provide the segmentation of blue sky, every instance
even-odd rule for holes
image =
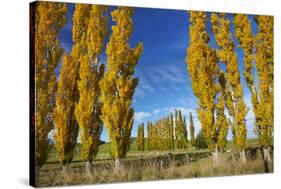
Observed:
[[[197,134],[200,128],[200,123],[197,118],[196,107],[197,109],[197,99],[194,95],[191,86],[191,82],[187,71],[186,58],[186,49],[189,44],[189,17],[186,11],[159,9],[135,8],[133,19],[134,23],[134,30],[130,40],[131,47],[134,47],[137,42],[142,42],[144,46],[144,51],[136,67],[135,74],[140,80],[136,89],[132,105],[135,111],[135,120],[132,132],[132,136],[137,136],[137,126],[143,122],[154,121],[165,116],[171,111],[177,109],[181,109],[184,114],[187,118],[189,124],[189,112],[193,112],[195,125],[195,131]],[[60,31],[59,38],[66,53],[71,51],[72,43],[72,16],[74,9],[74,4],[68,4],[68,11],[67,15],[68,21],[67,25]],[[248,137],[255,137],[253,131],[253,127],[254,116],[251,110],[251,103],[250,95],[243,77],[240,78],[243,85],[244,95],[244,99],[250,110],[246,118],[248,131]],[[238,55],[239,67],[242,77],[243,69],[243,51],[239,49],[235,49]],[[211,26],[209,20],[206,26],[211,38],[210,45],[216,47],[213,35],[211,31]],[[257,26],[253,20],[253,16],[249,16],[252,23],[253,32],[257,34]],[[102,134],[102,139],[108,141],[106,130],[105,128]],[[232,21],[232,15],[227,13],[227,17]],[[102,61],[106,61],[105,55],[102,54]],[[219,64],[220,69],[225,69],[223,64]],[[56,70],[59,75],[60,65]],[[110,22],[108,28],[114,23]],[[231,138],[230,132],[227,138]],[[111,7],[110,10],[114,9],[116,7]],[[235,36],[233,36],[235,41],[237,42]],[[233,25],[231,30],[234,30]],[[208,19],[210,14],[208,13]]]

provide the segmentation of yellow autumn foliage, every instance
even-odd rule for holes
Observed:
[[[55,141],[55,146],[58,153],[59,159],[63,165],[69,164],[73,158],[75,145],[76,145],[77,137],[79,130],[78,124],[75,118],[74,112],[75,104],[78,99],[78,93],[76,84],[78,73],[78,64],[74,61],[70,55],[66,55],[63,57],[61,71],[58,84],[58,89],[56,95],[56,105],[53,113],[55,129],[54,137]]]
[[[195,146],[195,133],[194,135],[195,129],[193,119],[192,112],[189,112],[190,118],[189,117],[190,121],[189,129],[190,131],[189,130],[190,134],[190,142],[192,146]]]
[[[143,123],[139,125],[138,128],[137,143],[139,152],[140,151],[144,151],[145,146],[144,139],[144,125]]]
[[[218,103],[218,110],[220,113],[224,109],[222,104],[225,99],[226,103],[230,109],[229,113],[233,118],[233,124],[236,134],[234,143],[235,143],[238,150],[244,150],[246,146],[247,131],[246,126],[245,118],[248,110],[244,102],[243,95],[242,85],[240,81],[240,73],[239,73],[237,56],[234,49],[235,48],[235,44],[230,31],[230,20],[226,18],[225,13],[218,14],[212,13],[211,18],[212,28],[218,48],[216,52],[218,57],[220,61],[226,65],[226,72],[225,83],[221,83],[222,87],[222,92],[224,96],[224,100],[219,98]],[[224,115],[223,124],[228,124]],[[230,93],[226,91],[228,89]]]
[[[182,112],[181,110],[175,110],[175,140],[176,148],[179,149],[185,149],[188,147],[187,134],[187,130],[186,119],[187,118],[183,117]]]
[[[81,132],[82,149],[81,151],[83,159],[91,164],[93,159],[97,154],[99,145],[101,144],[100,137],[103,126],[100,116],[101,112],[101,105],[99,98],[101,93],[99,85],[99,81],[103,77],[104,69],[104,65],[100,64],[99,57],[102,51],[104,45],[104,41],[107,34],[107,18],[105,15],[106,7],[98,5],[91,5],[77,4],[75,10],[73,18],[74,25],[73,26],[73,38],[74,44],[73,51],[73,55],[76,61],[80,64],[78,85],[79,95],[79,100],[75,109],[75,115],[78,121]]]
[[[58,65],[60,59],[63,52],[63,50],[60,45],[57,35],[60,30],[66,23],[66,16],[67,8],[66,4],[49,2],[37,2],[36,7],[36,15],[35,25],[36,29],[35,34],[35,83],[36,90],[35,93],[35,103],[36,107],[35,114],[35,163],[37,167],[41,167],[46,160],[49,150],[50,145],[48,135],[53,127],[53,122],[52,111],[55,103],[55,93],[57,89],[57,82],[55,74],[55,70]]]
[[[134,111],[131,105],[135,89],[138,83],[138,78],[133,78],[134,70],[138,60],[140,57],[144,46],[139,42],[135,48],[131,48],[129,44],[129,39],[133,29],[133,23],[132,19],[133,13],[133,9],[128,7],[119,7],[119,8],[111,12],[112,20],[117,24],[112,26],[112,32],[106,48],[107,60],[107,70],[104,76],[100,82],[101,91],[102,113],[101,117],[109,135],[112,156],[117,159],[125,157],[129,148],[131,131],[134,120]]]
[[[268,148],[272,143],[274,116],[273,117],[274,111],[274,94],[273,71],[274,73],[273,66],[273,49],[274,45],[273,40],[273,16],[256,16],[255,19],[259,29],[257,36],[255,38],[254,45],[256,53],[254,58],[256,65],[258,73],[259,85],[258,98],[259,96],[259,104],[257,105],[257,109],[256,113],[258,118],[261,118],[256,121],[260,143],[264,148]]]
[[[255,37],[251,29],[251,24],[249,19],[247,15],[241,14],[237,14],[234,18],[235,30],[235,34],[238,40],[241,47],[244,51],[244,65],[245,69],[244,74],[248,87],[251,93],[252,106],[255,117],[255,123],[257,134],[258,134],[261,146],[267,148],[271,145],[273,132],[273,105],[274,93],[273,86],[274,88],[273,79],[273,17],[269,16],[256,16],[255,19],[259,29],[258,33]],[[253,72],[254,66],[254,61],[258,72],[257,76],[259,83],[255,83],[255,76]]]
[[[197,97],[199,101],[197,110],[203,133],[208,142],[208,147],[212,150],[216,147],[217,135],[215,127],[215,120],[214,116],[215,110],[215,100],[217,92],[217,85],[215,81],[216,74],[218,73],[218,60],[215,51],[208,45],[209,39],[208,34],[206,30],[206,14],[203,12],[190,11],[190,28],[189,26],[190,44],[187,50],[187,62],[188,70],[192,83],[192,88],[196,97]]]

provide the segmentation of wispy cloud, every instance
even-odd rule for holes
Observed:
[[[139,112],[135,112],[134,117],[135,121],[139,123],[143,122],[144,119],[150,117],[151,115],[151,113],[145,112],[141,112],[143,111]]]
[[[195,107],[197,106],[197,98],[194,98],[193,95],[189,94],[189,96],[180,96],[177,100],[180,105],[180,106],[184,106]]]
[[[143,90],[139,88],[137,88],[135,92],[135,94],[137,97],[141,97],[142,99],[145,95],[147,93]]]
[[[192,116],[197,115],[197,111],[194,109],[190,108],[186,108],[179,106],[171,106],[173,107],[165,108],[164,109],[165,111],[170,112],[174,112],[175,110],[179,110],[181,111],[183,115],[187,116],[188,114],[188,117],[190,112],[194,115]]]
[[[70,43],[61,42],[61,45],[64,50],[65,53],[69,53],[72,49],[72,44]]]
[[[158,109],[154,109],[153,111],[149,112],[136,112],[134,117],[137,122],[139,122],[144,121],[142,120],[151,116],[156,116],[162,114],[167,114],[167,115],[172,112],[173,114],[175,111],[176,110],[180,110],[184,116],[188,117],[190,112],[194,115],[192,116],[197,116],[197,111],[195,109],[187,108],[176,106],[171,106],[173,107],[169,107]]]
[[[159,114],[161,111],[161,109],[156,109],[152,111],[152,114],[155,115]]]
[[[146,66],[145,68],[141,69],[140,74],[144,80],[146,80],[151,83],[156,83],[164,81],[182,82],[186,81],[185,78],[186,73],[176,65],[165,65],[165,66],[158,67],[160,66]]]
[[[150,94],[156,91],[158,91],[157,89],[165,90],[164,92],[168,94],[172,91],[169,89],[171,88],[167,89],[167,83],[169,82],[174,84],[172,85],[174,90],[179,90],[179,87],[175,85],[184,82],[186,82],[186,79],[187,75],[184,70],[175,65],[167,65],[165,66],[146,66],[142,68],[139,68],[139,69],[136,74],[140,79],[139,83],[136,90],[136,95],[142,97],[143,97],[147,94]]]
[[[140,97],[144,97],[146,94],[151,93],[155,91],[154,87],[150,84],[149,84],[144,81],[142,81],[136,89],[136,95]]]

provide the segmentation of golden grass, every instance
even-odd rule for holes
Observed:
[[[262,158],[259,153],[256,160],[248,160],[247,165],[243,165],[238,161],[234,160],[231,153],[226,153],[220,156],[220,163],[218,166],[214,166],[212,162],[212,157],[201,159],[197,161],[184,164],[186,165],[179,166],[173,161],[170,162],[168,167],[161,167],[154,162],[150,162],[149,166],[145,167],[141,167],[141,165],[135,165],[132,167],[124,169],[118,172],[115,171],[111,168],[96,171],[91,178],[86,175],[83,167],[74,168],[68,172],[67,176],[62,175],[61,171],[57,170],[45,170],[40,172],[40,174],[38,186],[50,186],[67,185],[90,184],[106,183],[121,182],[144,181],[152,180],[171,179],[196,178],[200,177],[223,176],[264,173],[264,170]],[[271,172],[273,172],[273,165],[271,165]]]

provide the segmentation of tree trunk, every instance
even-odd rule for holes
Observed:
[[[247,164],[245,150],[244,149],[240,151],[240,160],[245,166]]]
[[[124,167],[124,162],[123,158],[115,158],[115,170],[118,174]]]
[[[216,168],[219,164],[219,155],[218,148],[216,145],[215,150],[213,153],[213,158],[214,166],[216,166]]]
[[[93,175],[93,166],[92,161],[87,161],[86,164],[85,168],[87,176],[90,177],[94,176]]]
[[[62,166],[62,173],[63,177],[67,177],[69,173],[69,168],[68,164],[66,164]]]
[[[271,152],[270,147],[266,148],[263,148],[264,154],[264,159],[268,162],[270,163],[272,161],[270,153]]]
[[[269,170],[270,164],[272,160],[270,154],[270,147],[264,148],[263,146],[262,149],[262,153],[264,164],[265,172],[268,173],[269,173]]]
[[[40,171],[40,167],[39,166],[35,166],[35,186],[37,187],[39,185]]]

